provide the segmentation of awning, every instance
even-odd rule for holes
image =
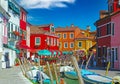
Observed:
[[[74,53],[71,51],[63,51],[62,54],[65,55],[72,55]]]
[[[50,51],[52,54],[53,55],[57,55],[57,52],[54,50],[50,50]]]
[[[35,53],[37,53],[38,49],[34,49],[30,48],[32,49],[28,49],[28,52]]]
[[[5,45],[6,47],[15,51],[16,51],[17,54],[20,53],[20,50],[19,50],[13,46],[9,45]]]
[[[45,50],[40,50],[36,53],[38,53],[38,55],[51,56],[53,54],[48,50],[43,49]]]
[[[19,45],[19,48],[24,49],[31,49],[29,46],[25,45]]]

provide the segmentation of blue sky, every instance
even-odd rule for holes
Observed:
[[[59,27],[58,26],[62,27],[71,26],[69,25],[74,24],[76,26],[80,27],[82,29],[86,29],[87,24],[88,25],[91,26],[91,30],[93,31],[97,29],[96,28],[94,25],[94,22],[99,19],[99,11],[102,10],[107,10],[107,0],[20,0],[20,4],[28,11],[28,22],[30,22],[30,23],[35,25],[48,24],[53,23],[55,27]]]

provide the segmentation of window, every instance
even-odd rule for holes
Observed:
[[[48,36],[47,39],[47,45],[50,45],[50,41]]]
[[[108,24],[107,25],[107,35],[111,34],[111,23],[110,23]]]
[[[111,27],[112,25],[112,35],[114,35],[114,23],[112,23]]]
[[[57,40],[56,42],[56,38],[54,38],[54,46],[56,46]]]
[[[100,28],[97,28],[97,37],[100,37],[101,35]]]
[[[8,37],[9,39],[11,34],[10,33],[10,23],[8,23]]]
[[[61,34],[58,34],[58,37],[61,38]]]
[[[15,31],[18,31],[18,28],[19,27],[15,26]]]
[[[10,33],[10,23],[8,23],[8,30]]]
[[[118,60],[118,50],[119,49],[115,48],[115,60]]]
[[[51,38],[51,46],[53,46],[53,38]]]
[[[11,33],[13,30],[13,24],[11,24]]]
[[[35,40],[35,45],[40,45],[40,40],[41,42],[40,37],[36,37]]]
[[[59,46],[59,48],[62,48],[62,43],[60,41]]]
[[[63,34],[63,38],[66,39],[67,37],[67,35],[65,34]]]
[[[112,48],[112,56],[115,57],[111,59],[118,60],[118,49],[116,48]]]
[[[78,47],[82,47],[82,42],[79,42],[78,45]]]
[[[59,46],[59,39],[57,39],[57,46]]]
[[[70,35],[70,38],[74,38],[74,34],[72,32]]]
[[[72,41],[70,44],[70,48],[73,48],[74,47],[74,43]]]
[[[98,48],[98,57],[101,57],[101,48]]]
[[[68,48],[68,43],[66,41],[64,44],[64,48]]]
[[[102,51],[103,50],[102,52],[103,56],[107,56],[107,47],[103,47]]]

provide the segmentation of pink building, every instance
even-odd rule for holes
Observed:
[[[101,11],[100,14],[100,18],[99,20],[95,22],[95,24],[97,28],[97,41],[98,49],[97,47],[98,62],[102,61],[103,58],[106,59],[106,60],[111,62],[111,68],[120,70],[120,37],[119,39],[120,31],[120,4],[119,0],[108,0],[108,12],[106,11]],[[99,62],[98,64],[100,64]]]
[[[120,69],[120,37],[119,39],[120,33],[120,22],[119,24],[120,20],[120,11],[116,12],[114,12],[116,13],[111,16],[111,21],[114,25],[114,36],[111,37],[111,50],[112,48],[111,53],[112,51],[111,55],[113,55],[114,59],[114,68],[116,69]]]

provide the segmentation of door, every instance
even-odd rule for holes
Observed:
[[[114,48],[112,48],[111,55],[111,68],[114,68],[114,52],[115,54]]]

